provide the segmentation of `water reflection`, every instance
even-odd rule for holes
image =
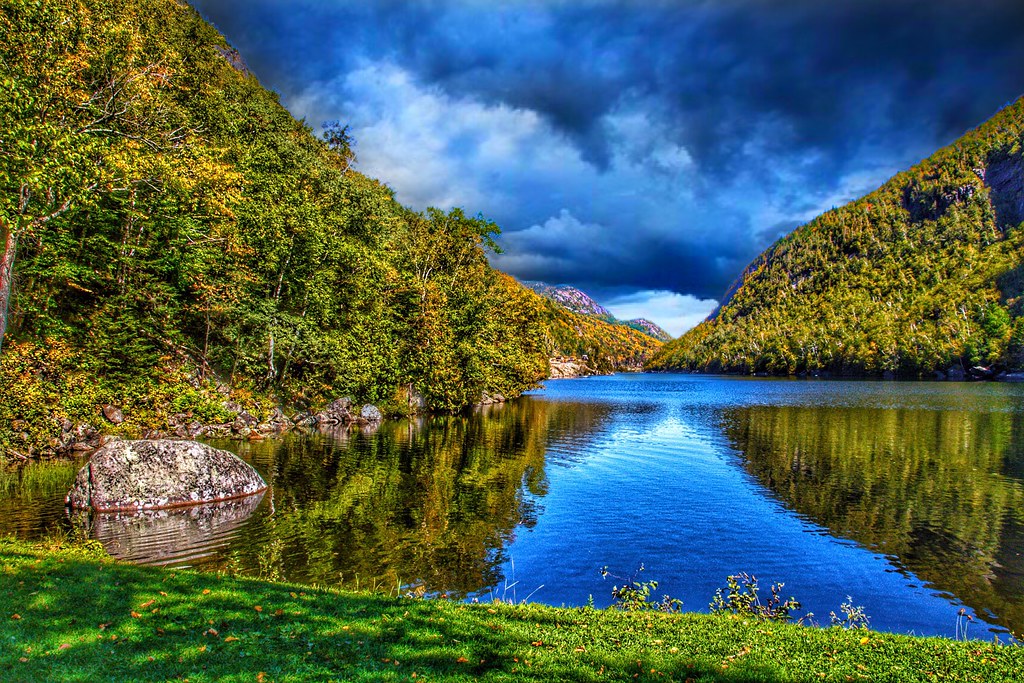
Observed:
[[[130,512],[97,513],[79,510],[72,513],[74,525],[91,537],[100,541],[110,555],[122,560],[153,565],[196,563],[214,555],[226,545],[244,523],[256,511],[265,494],[261,492],[243,498],[179,508]]]
[[[255,517],[245,530],[246,543],[233,545],[222,559],[224,567],[270,577],[328,584],[419,587],[422,591],[466,595],[501,582],[505,547],[518,528],[534,526],[546,491],[545,446],[553,435],[564,432],[589,432],[602,409],[590,410],[526,399],[508,405],[488,407],[467,416],[426,418],[386,424],[372,433],[346,430],[241,446],[239,454],[259,469],[273,489],[273,511]]]
[[[1024,627],[1024,488],[1016,476],[1021,471],[1024,428],[1019,414],[1004,411],[978,412],[963,410],[894,409],[859,407],[751,406],[723,410],[723,428],[751,474],[789,507],[839,536],[849,538],[893,557],[898,563],[941,591],[952,593],[990,620],[1020,632]]]

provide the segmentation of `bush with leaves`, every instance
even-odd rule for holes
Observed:
[[[775,583],[770,586],[771,597],[762,601],[757,577],[744,573],[727,576],[727,587],[718,589],[710,607],[713,613],[728,613],[770,621],[793,621],[793,613],[801,609],[801,605],[793,596],[783,600],[781,593],[784,583]],[[813,613],[808,613],[795,621],[802,623],[812,617]]]
[[[659,581],[639,581],[638,576],[646,569],[642,563],[630,578],[625,578],[610,574],[607,567],[602,568],[601,572],[603,579],[609,576],[620,579],[624,582],[621,586],[615,585],[611,591],[615,608],[626,611],[655,611],[667,613],[677,613],[681,611],[683,605],[682,601],[664,594],[660,600],[652,600],[651,596],[658,589]]]

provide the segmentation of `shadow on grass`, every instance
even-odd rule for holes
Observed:
[[[780,681],[869,679],[882,681],[927,680],[1012,680],[1024,666],[1023,649],[833,629],[825,630],[687,614],[670,616],[585,609],[556,609],[533,605],[468,605],[463,603],[347,594],[224,576],[132,566],[63,552],[47,553],[0,542],[0,594],[5,597],[0,615],[0,681],[188,680],[193,681],[615,681]]]
[[[8,598],[0,626],[0,679],[13,681],[188,680],[520,680],[524,681],[671,680],[774,680],[767,671],[738,677],[661,655],[644,663],[635,647],[598,642],[585,628],[597,612],[565,611],[565,619],[541,608],[470,606],[456,603],[342,594],[213,575],[143,568],[92,559],[43,555],[0,547],[0,592]]]

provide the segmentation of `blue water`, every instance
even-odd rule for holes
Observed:
[[[853,410],[869,407],[938,411],[954,410],[1019,411],[1024,393],[1019,387],[988,384],[847,382],[728,378],[687,375],[618,375],[607,377],[552,381],[534,395],[545,401],[604,404],[610,409],[606,420],[594,431],[560,437],[548,445],[548,493],[537,502],[544,508],[534,528],[520,531],[507,550],[506,576],[514,576],[516,596],[558,605],[608,604],[612,578],[601,578],[601,567],[628,578],[642,562],[641,580],[659,580],[658,592],[683,599],[686,610],[705,610],[726,576],[743,571],[758,576],[764,593],[769,582],[785,582],[784,594],[794,596],[825,625],[847,595],[867,610],[873,627],[891,631],[952,636],[961,607],[981,621],[975,610],[944,590],[923,582],[897,557],[888,556],[841,537],[789,508],[748,474],[740,464],[741,454],[727,441],[720,427],[721,411],[738,406],[836,406]],[[975,636],[991,625],[971,624]],[[496,591],[508,595],[504,583]]]
[[[824,626],[848,597],[865,610],[874,629],[954,637],[960,610],[973,618],[967,633],[984,639],[1024,629],[1024,385],[804,380],[633,374],[555,381],[519,400],[460,416],[385,423],[379,430],[300,435],[255,444],[219,443],[251,461],[272,487],[263,499],[217,509],[166,514],[150,520],[100,516],[67,518],[62,503],[75,467],[39,463],[0,486],[0,531],[38,538],[55,526],[74,527],[101,540],[111,553],[130,560],[316,583],[468,598],[536,601],[557,605],[611,604],[611,589],[645,567],[638,581],[659,581],[658,593],[682,599],[686,610],[704,611],[728,576],[742,572],[758,576],[763,596],[776,581]]]

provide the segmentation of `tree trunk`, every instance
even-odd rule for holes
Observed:
[[[11,225],[4,220],[0,220],[0,239],[3,243],[3,253],[0,257],[0,350],[2,350],[2,344],[7,327],[12,289],[13,271],[17,242],[17,236]]]

